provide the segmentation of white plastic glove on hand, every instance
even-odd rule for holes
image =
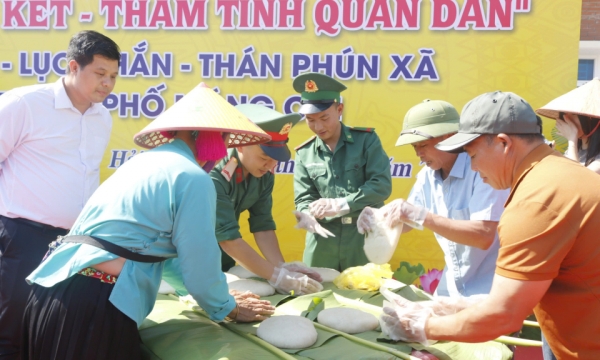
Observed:
[[[322,283],[322,278],[320,274],[316,271],[307,266],[301,262],[291,262],[289,263],[280,263],[278,267],[283,267],[288,270],[294,272],[302,273],[315,280]]]
[[[402,199],[398,199],[393,201],[381,208],[385,212],[387,220],[387,226],[392,228],[402,222],[418,230],[423,230],[423,224],[429,211],[427,208],[411,204]]]
[[[322,290],[323,286],[317,281],[310,278],[306,275],[296,272],[292,272],[282,267],[275,267],[272,277],[268,282],[274,287],[275,287],[277,292],[281,294],[289,294],[292,290],[295,295],[304,295],[314,293]]]
[[[318,219],[322,219],[328,217],[342,216],[350,212],[350,209],[346,199],[342,198],[333,199],[327,198],[322,198],[313,202],[309,206],[309,211],[314,217]]]
[[[389,302],[384,302],[383,313],[380,318],[380,324],[383,332],[389,336],[393,341],[418,342],[427,347],[432,344],[427,338],[425,332],[425,324],[433,312],[431,308],[415,307],[389,307]]]
[[[374,216],[374,212],[373,208],[366,206],[361,212],[357,220],[357,229],[360,234],[364,234],[371,231],[374,225],[375,221]]]
[[[313,216],[303,212],[298,211],[294,211],[294,214],[297,220],[296,229],[304,229],[312,233],[315,233],[325,238],[330,237],[335,237],[335,235],[326,229],[321,226],[318,222]]]

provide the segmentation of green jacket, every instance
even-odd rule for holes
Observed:
[[[391,193],[391,176],[389,159],[382,147],[379,137],[371,129],[347,127],[342,123],[341,136],[333,154],[321,139],[313,137],[297,148],[294,171],[294,184],[295,202],[297,210],[307,212],[310,203],[321,198],[346,198],[351,212],[341,217],[326,218],[319,221],[322,226],[334,234],[335,238],[323,238],[317,234],[307,232],[303,261],[310,266],[325,267],[343,270],[349,267],[363,265],[368,262],[363,249],[365,236],[357,232],[356,219],[365,206],[381,207]]]
[[[249,226],[252,233],[277,229],[272,216],[272,193],[274,185],[274,175],[270,172],[259,178],[249,175],[245,180],[243,176],[242,167],[236,149],[230,149],[227,156],[209,173],[215,186],[217,197],[216,237],[219,242],[241,238],[239,219],[241,212],[249,210]],[[222,267],[225,271],[235,264],[234,260],[222,251]],[[233,165],[224,171],[230,160],[238,163]],[[231,175],[230,179],[227,174]]]

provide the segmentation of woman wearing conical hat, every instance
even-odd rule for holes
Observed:
[[[136,143],[150,150],[136,156],[120,167],[89,199],[67,237],[54,242],[44,260],[26,280],[33,286],[25,311],[22,358],[67,359],[140,359],[139,327],[154,305],[163,271],[188,291],[213,320],[220,321],[227,317],[240,322],[262,320],[275,310],[267,301],[259,300],[252,295],[231,296],[220,266],[220,253],[215,236],[216,196],[213,183],[207,173],[213,164],[226,154],[226,147],[256,144],[271,140],[269,136],[209,88],[201,84],[184,97],[134,137]],[[165,259],[179,257],[179,268],[173,269]]]
[[[600,174],[600,80],[596,78],[580,87],[553,100],[545,106],[535,111],[539,114],[556,120],[556,127],[558,131],[568,142],[568,146],[565,152],[565,156],[579,162],[591,170]]]

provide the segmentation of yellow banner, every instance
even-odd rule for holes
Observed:
[[[394,148],[406,110],[427,98],[450,101],[460,111],[467,101],[484,92],[499,90],[516,92],[537,108],[576,86],[576,79],[581,1],[564,0],[126,0],[1,0],[0,5],[0,92],[20,86],[56,81],[66,71],[65,50],[72,33],[87,29],[99,31],[114,39],[121,47],[123,58],[116,87],[105,103],[114,118],[112,137],[101,165],[101,178],[106,179],[123,163],[140,151],[132,141],[133,135],[181,96],[203,80],[232,103],[261,103],[286,113],[297,109],[299,100],[291,85],[293,77],[303,72],[319,71],[335,77],[349,87],[342,95],[345,106],[343,120],[347,125],[375,127],[390,158],[393,178],[393,199],[407,196],[421,166],[411,147]],[[278,228],[277,234],[286,260],[301,259],[305,232],[293,229],[293,161],[277,165],[273,212]],[[402,237],[391,265],[394,270],[402,260],[422,264],[427,268],[444,268],[443,255],[430,231],[412,231]],[[302,121],[291,132],[289,146],[295,147],[313,135]],[[253,243],[245,219],[241,221],[245,239]],[[545,134],[550,137],[550,122],[546,121]]]

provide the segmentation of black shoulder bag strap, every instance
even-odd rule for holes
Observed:
[[[133,252],[108,241],[98,238],[86,235],[70,235],[66,236],[60,237],[60,242],[66,242],[87,244],[104,250],[129,260],[146,263],[158,263],[167,260],[167,258],[159,257],[158,256],[144,255]]]

